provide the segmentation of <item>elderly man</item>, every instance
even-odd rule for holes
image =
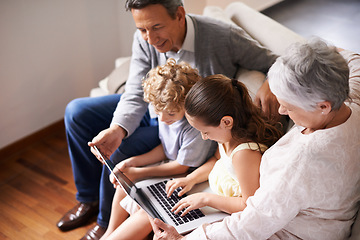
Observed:
[[[71,230],[87,223],[89,219],[99,211],[96,224],[82,239],[99,239],[105,231],[108,224],[114,190],[108,179],[109,173],[90,152],[89,147],[96,145],[99,149],[115,163],[135,155],[145,153],[159,144],[156,119],[149,113],[148,105],[143,99],[143,91],[141,85],[141,80],[149,70],[159,65],[163,65],[170,56],[178,61],[185,61],[199,70],[200,76],[204,76],[220,73],[232,78],[240,67],[261,71],[266,73],[277,57],[268,50],[262,47],[239,27],[214,20],[206,17],[186,14],[181,0],[126,0],[126,9],[131,11],[137,30],[134,35],[131,64],[125,92],[121,95],[112,95],[95,98],[84,98],[76,99],[68,104],[65,114],[65,123],[69,149],[77,193],[76,198],[79,202],[76,206],[64,215],[57,225],[63,231]],[[276,99],[269,89],[267,80],[257,94],[256,100],[265,112],[269,114],[276,112],[277,103]]]

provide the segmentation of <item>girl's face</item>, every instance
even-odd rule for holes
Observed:
[[[193,117],[185,113],[185,115],[190,125],[196,129],[201,133],[203,139],[205,140],[209,139],[217,142],[221,144],[227,143],[228,141],[229,143],[232,138],[231,133],[231,127],[223,121],[224,117],[221,121],[219,125],[215,127],[213,126],[208,126],[204,124],[201,120],[195,117]]]
[[[155,109],[156,114],[158,115],[158,119],[168,125],[170,125],[184,118],[185,112],[184,108],[180,108],[182,109],[179,111],[167,111],[169,110],[157,111]]]

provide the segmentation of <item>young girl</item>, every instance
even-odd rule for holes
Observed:
[[[144,95],[144,99],[152,105],[158,116],[159,122],[159,136],[161,144],[149,152],[142,155],[132,157],[123,161],[115,167],[122,171],[131,179],[136,180],[150,177],[163,176],[171,176],[184,173],[191,167],[197,167],[213,155],[216,149],[216,143],[209,140],[203,140],[199,131],[190,126],[185,117],[184,103],[186,95],[191,87],[201,78],[196,70],[185,63],[176,64],[175,59],[169,59],[166,64],[151,70],[143,81]],[[123,190],[119,187],[117,187],[113,202],[109,225],[106,232],[101,239],[144,239],[152,230],[147,215],[138,213],[138,206],[131,198],[126,196]],[[116,182],[111,175],[111,180],[115,185]],[[163,163],[164,160],[170,160],[166,163]],[[129,213],[132,214],[128,219]]]
[[[188,191],[196,184],[208,180],[211,188],[215,194],[209,193],[198,193],[187,196],[174,206],[173,211],[178,214],[184,208],[183,216],[192,209],[208,206],[230,213],[241,211],[246,207],[246,200],[253,195],[259,186],[259,169],[262,153],[281,137],[281,131],[276,128],[274,124],[267,120],[259,109],[253,104],[245,86],[236,80],[232,80],[222,75],[213,75],[197,82],[189,92],[185,101],[186,118],[190,124],[201,132],[203,139],[210,139],[218,142],[218,148],[214,156],[203,165],[185,177],[169,181],[167,185],[167,192],[171,194],[175,188],[182,187],[181,195]]]

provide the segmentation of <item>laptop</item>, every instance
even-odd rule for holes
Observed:
[[[180,212],[178,215],[171,212],[172,207],[182,198],[189,194],[200,192],[212,192],[207,182],[195,185],[192,190],[182,197],[177,196],[180,189],[175,190],[172,195],[168,198],[166,194],[165,187],[167,181],[171,179],[167,178],[153,178],[140,181],[135,184],[120,171],[115,174],[113,170],[115,166],[109,159],[103,156],[96,146],[94,148],[104,163],[113,174],[120,185],[127,194],[129,196],[144,210],[153,218],[161,219],[162,221],[171,225],[181,234],[185,234],[195,229],[204,223],[210,223],[218,221],[230,215],[219,210],[209,207],[205,207],[191,211],[182,217]]]

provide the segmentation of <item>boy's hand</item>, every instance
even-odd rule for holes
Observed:
[[[128,168],[132,167],[136,167],[135,163],[134,165],[133,157],[126,159],[122,161],[116,165],[116,168],[123,172],[125,172],[129,169]]]
[[[109,179],[112,184],[113,184],[114,188],[117,188],[119,185],[120,187],[120,185],[115,178],[114,174],[112,172],[109,176]]]
[[[143,174],[142,173],[142,169],[144,168],[138,167],[129,167],[124,170],[126,171],[121,171],[132,181],[134,181],[144,178]]]
[[[117,181],[114,175],[115,173],[115,175],[120,171],[126,175],[129,179],[133,181],[137,179],[137,177],[139,177],[137,173],[138,172],[136,167],[133,167],[125,165],[123,165],[123,162],[119,162],[115,167],[114,166],[113,173],[110,174],[109,177],[110,182],[114,185],[114,189],[115,188],[120,185]],[[126,166],[127,166],[127,167],[123,167]],[[126,161],[125,159],[124,161]],[[123,169],[125,170],[122,170]]]
[[[144,177],[142,176],[141,172],[141,168],[135,167],[129,167],[125,170],[127,171],[120,171],[122,172],[132,181],[135,181]],[[113,171],[115,173],[113,174],[112,172],[109,176],[110,183],[111,182],[114,186],[114,188],[119,187],[117,186],[121,186],[120,185],[115,178],[114,174],[117,174],[120,170],[118,169],[120,168],[115,167]]]

